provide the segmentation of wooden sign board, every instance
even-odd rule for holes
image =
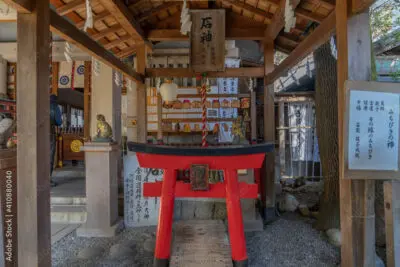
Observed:
[[[209,170],[208,165],[196,164],[192,164],[190,170],[190,175],[191,189],[194,191],[205,191],[209,189],[209,179],[208,174],[209,176]]]
[[[399,148],[400,140],[399,134],[400,130],[400,88],[399,84],[359,81],[346,81],[346,107],[344,115],[344,175],[345,179],[400,179],[400,174],[399,170],[400,166]]]
[[[225,9],[218,9],[214,10],[191,10],[192,26],[190,34],[190,64],[192,71],[202,73],[200,72],[217,71],[225,71]]]

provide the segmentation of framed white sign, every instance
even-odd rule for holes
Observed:
[[[346,108],[343,110],[344,114],[343,126],[344,134],[344,164],[345,178],[350,179],[400,179],[399,166],[399,156],[400,88],[399,84],[359,81],[346,81]]]

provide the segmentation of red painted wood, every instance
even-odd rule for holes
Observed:
[[[225,184],[223,183],[210,184],[209,191],[191,191],[190,183],[178,182],[177,181],[175,189],[175,197],[208,198],[226,198],[226,193]],[[244,182],[239,182],[239,190],[240,198],[244,198],[249,199],[258,197],[258,184],[248,184]],[[161,196],[163,182],[156,182],[152,183],[144,183],[143,188],[143,197],[157,197]]]
[[[248,169],[261,168],[265,155],[264,153],[258,154],[243,155],[231,156],[199,156],[165,155],[151,154],[141,153],[137,153],[137,156],[140,166],[144,168],[173,169],[190,169],[190,165],[195,164],[208,164],[210,169]]]
[[[224,170],[225,177],[226,191],[226,201],[228,222],[228,226],[232,256],[232,260],[237,261],[242,261],[247,259],[246,245],[245,240],[243,222],[241,205],[240,198],[240,187],[238,182],[238,178],[237,171],[233,170]]]
[[[173,213],[174,207],[176,178],[177,172],[176,170],[165,170],[163,177],[164,182],[162,184],[161,193],[161,199],[159,213],[159,219],[157,229],[157,233],[155,253],[155,258],[160,259],[169,259],[170,255],[171,239],[172,233]]]

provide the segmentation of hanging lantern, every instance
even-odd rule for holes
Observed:
[[[163,100],[167,102],[176,100],[177,98],[177,94],[178,86],[170,80],[168,80],[162,84],[160,88],[160,93],[162,97]]]

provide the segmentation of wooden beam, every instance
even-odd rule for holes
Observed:
[[[129,9],[122,0],[99,0],[103,7],[111,13],[114,17],[117,22],[137,41],[145,41],[144,33],[138,22],[135,20],[133,15]]]
[[[116,54],[116,57],[121,58],[125,58],[130,56],[136,53],[137,49],[137,47],[135,46],[130,46],[132,47],[128,47],[122,50]]]
[[[257,142],[257,114],[256,97],[256,93],[257,92],[253,91],[250,93],[251,107],[250,113],[251,123],[251,141],[253,142]]]
[[[125,64],[123,63],[110,52],[106,50],[99,44],[83,32],[77,29],[76,27],[60,16],[55,12],[51,10],[50,13],[50,30],[58,35],[67,41],[96,58],[105,64],[121,72],[128,77],[140,83],[143,83],[143,76],[137,73]]]
[[[53,62],[52,65],[52,85],[51,94],[58,95],[58,89],[59,71],[59,62]]]
[[[185,77],[189,78],[196,77],[196,73],[188,68],[146,68],[146,77],[152,78],[155,77],[166,77],[185,78]],[[264,77],[264,68],[260,67],[256,67],[252,68],[228,68],[223,72],[207,72],[208,77],[249,77]]]
[[[273,18],[273,14],[270,13],[260,9],[248,4],[234,0],[222,0],[223,3],[228,3],[239,8],[241,8],[254,14],[260,16],[264,17],[265,19],[272,20]],[[276,5],[279,6],[279,5],[280,4]],[[276,3],[275,1],[274,3]]]
[[[93,24],[97,22],[105,19],[111,16],[111,13],[109,11],[105,10],[95,15],[94,14],[93,20]],[[75,25],[77,28],[82,29],[84,27],[85,21],[86,20],[82,20],[82,21],[76,23]]]
[[[239,28],[229,28],[228,26],[226,33],[226,40],[264,40],[264,28],[249,28],[245,29]],[[181,34],[179,29],[160,29],[158,30],[153,30],[149,31],[147,35],[147,39],[151,41],[185,41],[189,40],[189,37]]]
[[[273,218],[275,214],[275,204],[276,200],[275,191],[275,151],[267,153],[265,158],[262,179],[262,192],[263,197],[262,201],[262,205],[264,209],[265,216],[267,221]],[[264,79],[264,142],[270,142],[275,143],[275,114],[274,91],[274,83],[268,83],[267,79]],[[268,41],[264,42],[264,75],[271,73],[274,69],[274,43],[272,39]]]
[[[16,10],[17,12],[22,14],[27,13],[31,13],[33,10],[33,3],[35,3],[31,0],[3,0],[4,2],[12,8]]]
[[[146,88],[145,84],[138,84],[136,92],[137,120],[137,138],[139,143],[147,143],[147,95]],[[143,43],[137,45],[136,63],[136,71],[141,74],[144,75],[146,71],[147,60],[146,45]]]
[[[321,23],[324,21],[325,17],[322,16],[315,13],[309,11],[305,9],[298,7],[297,9],[296,7],[295,14],[297,16],[314,22]]]
[[[284,15],[285,5],[285,1],[280,1],[280,4],[278,9],[274,15],[274,17],[271,23],[270,23],[265,31],[265,36],[266,40],[269,39],[275,40],[278,35],[283,28],[284,28],[285,22]],[[295,10],[300,2],[300,0],[294,0],[292,3],[292,8]]]
[[[106,35],[112,34],[122,29],[121,25],[117,24],[112,26],[111,27],[101,31],[95,34],[91,35],[91,37],[92,39],[97,41],[104,37],[108,36]]]
[[[125,35],[121,37],[120,38],[110,42],[110,43],[105,44],[104,47],[104,48],[108,50],[121,44],[127,41],[132,39],[132,38],[129,34]]]
[[[18,135],[17,158],[17,203],[17,222],[18,244],[18,266],[36,266],[51,267],[51,234],[50,211],[50,125],[49,76],[49,57],[50,49],[49,42],[50,38],[49,25],[49,0],[35,0],[36,7],[31,14],[18,14],[17,19],[17,82],[18,86],[17,95],[17,123]]]
[[[167,2],[149,10],[143,13],[138,17],[137,21],[140,22],[141,22],[152,16],[154,16],[159,13],[172,7],[179,6],[184,2],[177,2],[173,1],[175,2]]]
[[[84,64],[85,68],[84,69],[84,136],[85,140],[89,140],[90,138],[90,126],[91,124],[90,120],[91,102],[90,104],[91,95],[90,97],[91,91],[91,80],[92,62],[90,61],[85,61]]]
[[[352,80],[367,81],[371,79],[371,43],[369,16],[368,12],[350,18],[351,10],[349,10],[349,0],[336,0],[336,31],[338,55],[337,62],[338,90],[338,126],[339,156],[339,175],[341,238],[341,267],[366,266],[375,266],[375,210],[374,206],[375,194],[375,180],[353,180],[347,179],[344,175],[345,162],[344,139],[344,121],[346,109],[347,97],[345,85],[345,80]]]
[[[278,78],[285,72],[294,66],[309,54],[315,49],[327,41],[335,30],[336,15],[334,10],[325,20],[321,25],[320,25],[298,45],[286,59],[277,66],[275,70],[267,75],[267,79],[269,83],[271,83]]]
[[[377,0],[351,0],[351,11],[354,15],[355,14],[361,13],[368,10],[368,8]]]
[[[85,1],[83,0],[74,0],[56,9],[58,14],[61,16],[64,16],[80,8],[84,8],[85,6]]]
[[[388,181],[384,183],[385,222],[386,230],[386,243],[387,265],[389,267],[396,267],[400,266],[400,181]]]

